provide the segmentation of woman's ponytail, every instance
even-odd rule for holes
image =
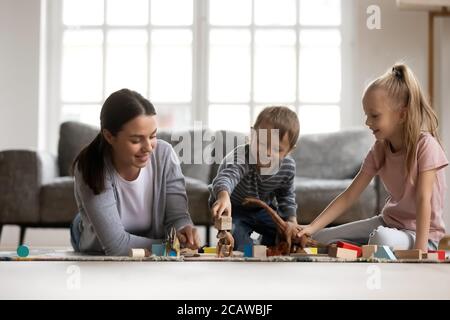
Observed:
[[[76,170],[80,171],[84,181],[93,191],[96,196],[104,190],[105,168],[105,161],[104,157],[105,153],[109,147],[109,145],[105,140],[101,132],[100,132],[91,143],[84,148],[81,151],[74,161],[72,169],[74,173]]]

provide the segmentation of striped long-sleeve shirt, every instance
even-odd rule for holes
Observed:
[[[239,146],[227,155],[223,160],[218,170],[218,172],[209,189],[211,194],[210,201],[210,207],[217,198],[218,193],[225,190],[230,194],[230,198],[233,205],[241,205],[242,201],[247,197],[255,197],[265,202],[270,205],[277,207],[279,214],[285,219],[296,215],[297,209],[297,205],[295,199],[295,193],[294,182],[296,165],[294,159],[289,156],[285,157],[280,163],[280,167],[278,171],[271,175],[260,175],[255,164],[249,163],[249,144]],[[245,155],[244,161],[241,155]]]

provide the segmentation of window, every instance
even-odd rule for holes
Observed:
[[[54,81],[59,84],[52,92],[55,111],[60,110],[60,121],[75,120],[98,125],[101,105],[110,93],[124,87],[136,90],[151,100],[156,105],[161,127],[180,128],[191,126],[194,120],[203,120],[212,129],[225,129],[247,132],[259,111],[266,105],[286,104],[299,113],[302,133],[335,131],[340,129],[341,81],[341,0],[144,0],[64,0],[52,2],[56,30],[59,37],[58,58],[52,59]]]

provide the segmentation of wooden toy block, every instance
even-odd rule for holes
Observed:
[[[323,247],[319,247],[317,248],[318,254],[323,254],[327,255],[328,254],[328,250],[329,250],[327,246],[321,246]]]
[[[158,256],[165,256],[166,246],[163,244],[152,244],[152,246],[151,251],[153,255]]]
[[[337,247],[348,249],[352,250],[357,251],[357,257],[361,257],[362,255],[362,250],[359,246],[344,242],[340,241],[339,241],[336,243]]]
[[[244,245],[244,257],[253,257],[253,245],[251,244],[248,244]]]
[[[346,259],[356,259],[358,254],[359,253],[355,250],[338,247],[332,246],[329,248],[328,255],[331,257]]]
[[[429,249],[427,258],[430,259],[430,255],[431,253],[432,257],[435,257],[435,260],[445,260],[445,254],[446,254],[445,250],[430,250]]]
[[[361,249],[362,249],[362,257],[365,258],[373,258],[375,253],[377,250],[377,245],[363,245]]]
[[[204,253],[207,254],[216,254],[216,247],[204,247],[203,250]]]
[[[215,228],[219,230],[219,231],[224,230],[231,230],[232,228],[232,217],[223,215],[224,216],[219,217],[215,219]]]
[[[421,260],[422,258],[422,251],[419,249],[412,249],[410,250],[395,250],[394,253],[397,259],[412,259]]]
[[[147,249],[136,248],[136,249],[133,248],[129,250],[129,256],[135,258],[140,258],[149,257],[150,255],[150,251]]]
[[[430,252],[426,252],[428,253],[425,253],[425,257],[422,259],[437,261],[439,260],[439,256],[438,253],[434,252],[435,253]]]
[[[263,245],[254,245],[253,248],[253,255],[251,255],[255,258],[266,258],[267,256],[267,247]]]
[[[446,251],[440,250],[434,251],[430,250],[430,251],[422,253],[422,259],[427,260],[435,260],[444,261],[446,258]]]
[[[382,246],[378,246],[377,250],[374,255],[375,258],[393,260],[397,260],[397,259],[392,251],[389,246],[384,245]]]
[[[310,247],[306,248],[303,248],[303,250],[304,250],[306,254],[317,255],[318,253],[318,248]]]
[[[446,235],[440,240],[438,248],[440,250],[450,250],[450,235]]]

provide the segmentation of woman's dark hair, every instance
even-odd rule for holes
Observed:
[[[121,130],[124,124],[138,116],[143,115],[156,115],[155,109],[151,102],[138,93],[128,89],[122,89],[111,94],[105,101],[102,107],[100,115],[100,131],[93,141],[88,146],[84,147],[75,159],[72,166],[72,171],[79,170],[85,182],[93,191],[95,195],[100,194],[105,188],[104,182],[105,178],[105,156],[111,156],[111,147],[102,134],[102,130],[107,129],[114,137]]]

